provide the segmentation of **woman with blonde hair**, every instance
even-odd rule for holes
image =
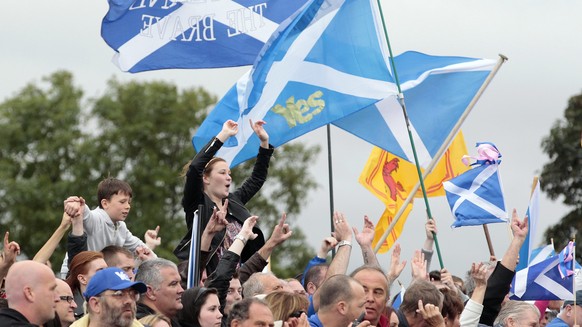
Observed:
[[[297,293],[292,293],[284,291],[277,291],[269,294],[264,299],[273,314],[273,317],[275,321],[287,322],[290,327],[298,326],[299,322],[299,318],[306,315],[308,309],[309,303],[305,296]]]

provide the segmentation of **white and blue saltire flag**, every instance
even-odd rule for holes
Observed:
[[[506,222],[508,221],[508,215],[506,211],[503,193],[498,168],[498,164],[492,163],[474,168],[448,181],[443,183],[448,203],[455,218],[452,227],[470,226]]]
[[[528,218],[528,232],[525,241],[520,249],[519,256],[519,261],[517,266],[516,271],[526,268],[530,264],[532,252],[535,246],[534,244],[536,237],[539,218],[539,205],[540,187],[540,183],[538,179],[530,198],[530,202],[526,214]]]
[[[101,35],[108,45],[116,51],[113,61],[122,71],[135,72],[160,69],[181,68],[209,68],[251,65],[266,42],[279,25],[303,6],[307,0],[109,0],[109,9],[102,22]]]
[[[408,52],[395,57],[395,66],[401,85],[417,154],[421,166],[426,167],[430,162],[459,120],[495,65],[493,60],[456,57],[432,56],[416,52]],[[378,103],[335,122],[333,124],[383,149],[409,161],[415,161],[401,107],[396,97],[388,97]]]
[[[573,298],[573,283],[575,276],[573,273],[562,278],[560,271],[560,265],[565,265],[563,256],[555,255],[545,260],[521,270],[517,271],[512,282],[510,299],[515,300],[563,300]],[[562,252],[567,251],[568,245]],[[567,263],[571,266],[573,262]],[[574,264],[579,267],[578,263]]]
[[[216,106],[200,127],[193,139],[194,148],[200,149],[221,130],[223,122],[229,119],[239,122],[239,131],[235,138],[231,137],[217,154],[233,166],[256,156],[260,142],[249,126],[249,119],[267,121],[265,128],[270,136],[270,143],[279,146],[310,131],[348,116],[373,105],[380,100],[396,96],[398,92],[388,61],[388,52],[376,0],[314,0],[307,3],[303,11],[286,25],[282,25],[262,51],[260,58],[249,73],[241,78]],[[443,74],[456,65],[467,65],[471,62],[475,63],[473,68],[467,70],[486,76],[495,63],[490,60],[455,57],[433,57],[411,52],[400,55],[402,66],[397,68],[400,79],[410,88],[419,85],[434,74]],[[390,137],[379,132],[377,137]],[[403,120],[399,120],[399,124],[405,125]]]
[[[233,166],[256,156],[260,142],[249,125],[249,119],[267,121],[265,127],[270,137],[269,142],[276,147],[308,132],[370,105],[388,96],[396,94],[397,90],[389,70],[387,45],[383,33],[379,28],[379,12],[376,0],[311,0],[297,16],[279,29],[263,49],[260,58],[249,73],[241,78],[216,106],[200,127],[193,139],[194,145],[198,150],[220,131],[225,120],[230,119],[239,122],[239,131],[235,137],[231,137],[217,154]]]
[[[530,266],[536,264],[549,258],[556,255],[556,253],[552,244],[549,244],[544,246],[536,248],[532,250],[529,256],[529,264]],[[516,269],[517,271],[521,269]]]

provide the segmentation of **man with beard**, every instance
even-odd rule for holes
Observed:
[[[88,315],[85,316],[71,325],[71,327],[141,327],[142,325],[136,319],[136,303],[142,293],[146,292],[147,288],[145,284],[141,282],[132,282],[126,274],[120,269],[116,267],[110,267],[97,272],[90,281],[84,294],[87,304]]]

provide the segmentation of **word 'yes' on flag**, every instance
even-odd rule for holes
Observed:
[[[280,24],[294,14],[307,0],[181,0],[109,0],[109,9],[102,22],[101,34],[106,43],[116,51],[113,61],[121,70],[133,73],[150,70],[176,68],[208,68],[252,65],[263,46]]]

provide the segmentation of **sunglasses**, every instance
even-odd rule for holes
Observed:
[[[297,310],[299,311],[292,312],[289,316],[289,318],[300,318],[301,315],[307,312],[303,310]]]

